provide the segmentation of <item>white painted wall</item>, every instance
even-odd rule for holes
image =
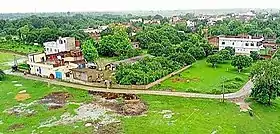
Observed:
[[[47,42],[43,43],[44,47],[45,47],[45,51],[46,55],[53,54],[66,51],[70,51],[71,49],[75,49],[75,38],[67,37],[63,38],[59,38],[55,43],[55,41]]]
[[[258,51],[262,49],[263,49],[262,41],[265,40],[262,38],[258,39],[254,39],[248,38],[250,39],[242,38],[233,38],[219,37],[219,50],[221,50],[225,48],[226,47],[231,47],[235,48],[235,52],[237,53],[244,54],[250,54],[251,51]],[[262,44],[259,46],[257,46],[257,44]]]

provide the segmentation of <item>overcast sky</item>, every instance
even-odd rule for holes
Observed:
[[[195,9],[217,9],[240,8],[280,8],[280,0],[0,0],[0,13],[21,12],[63,12],[72,11],[70,12],[77,11],[119,11],[140,10],[177,10],[182,9],[180,10]]]

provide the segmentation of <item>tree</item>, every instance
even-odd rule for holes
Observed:
[[[276,97],[280,95],[280,62],[276,60],[267,60],[265,61],[260,61],[255,64],[251,72],[251,76],[254,84],[254,88],[252,90],[251,96],[258,102],[265,104],[271,104],[271,101],[275,99],[276,99]]]
[[[94,40],[88,40],[84,42],[83,41],[81,48],[82,46],[82,51],[86,60],[89,62],[94,62],[98,57],[98,53],[96,47],[95,49],[96,43]]]
[[[258,52],[256,51],[251,51],[250,53],[250,57],[255,61],[259,60],[260,58],[260,56]]]
[[[228,60],[232,59],[231,58],[231,56],[230,51],[224,49],[220,51],[219,50],[219,55],[221,55],[223,61]]]
[[[237,68],[239,73],[240,72],[241,72],[243,68],[245,68],[251,66],[251,65],[253,61],[254,60],[250,57],[243,55],[238,55],[233,57],[231,65]]]
[[[228,47],[224,47],[226,48],[224,49],[230,51],[230,55],[233,56],[235,55],[235,48],[227,46]]]
[[[3,80],[5,76],[5,74],[0,68],[0,80]]]
[[[212,65],[212,67],[216,67],[217,64],[223,61],[223,60],[222,56],[218,54],[216,54],[208,56],[206,62],[213,64]]]
[[[196,61],[196,60],[191,54],[187,53],[174,53],[170,54],[169,58],[171,61],[175,61],[181,64],[182,65],[190,65]]]
[[[191,54],[191,55],[197,59],[201,59],[206,56],[206,54],[202,47],[193,47],[189,48],[187,52]]]

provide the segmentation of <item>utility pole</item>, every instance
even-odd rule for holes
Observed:
[[[225,79],[226,78],[222,77],[222,101],[224,104],[225,100],[225,88],[224,87]]]

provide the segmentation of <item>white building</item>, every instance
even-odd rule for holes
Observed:
[[[75,38],[71,37],[68,37],[62,38],[61,37],[56,41],[47,42],[43,43],[45,50],[46,55],[53,54],[61,52],[69,51],[76,48],[75,43]]]
[[[137,18],[139,19],[130,19],[130,22],[133,23],[139,23],[137,22],[142,23],[143,22],[142,18]]]
[[[190,20],[189,20],[186,22],[188,27],[194,27],[195,26],[195,22]]]
[[[264,39],[263,37],[259,38],[253,38],[250,36],[245,37],[229,36],[219,36],[219,50],[221,50],[225,48],[226,47],[231,47],[235,48],[235,52],[238,54],[250,54],[251,51],[258,51],[262,49],[263,49],[263,43]]]
[[[38,76],[45,77],[53,79],[55,78],[65,80],[70,79],[70,69],[77,68],[78,66],[77,64],[69,63],[65,64],[61,66],[56,66],[55,63],[50,62],[46,61],[46,57],[45,53],[40,53],[42,54],[29,54],[27,63],[30,67],[30,74],[36,75]]]

